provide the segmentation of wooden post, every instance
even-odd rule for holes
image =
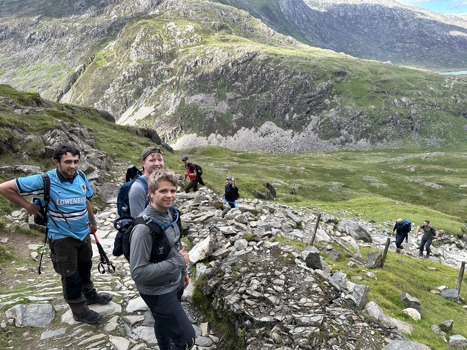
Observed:
[[[465,262],[462,262],[461,264],[460,273],[459,271],[459,276],[456,289],[457,289],[458,295],[460,295],[460,291],[462,282],[465,269]]]
[[[313,234],[310,242],[309,245],[312,246],[314,245],[314,242],[315,238],[319,223],[321,215],[321,213],[319,213],[317,217],[316,223],[315,225]]]
[[[383,254],[383,258],[381,266],[382,269],[384,266],[385,261],[389,247],[390,243],[390,238],[387,238],[387,243],[386,241],[385,248]]]

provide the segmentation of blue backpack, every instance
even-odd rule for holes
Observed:
[[[117,210],[119,217],[123,218],[124,217],[131,217],[130,211],[129,198],[129,191],[134,182],[137,181],[141,183],[145,189],[146,193],[148,193],[148,184],[144,177],[137,177],[124,183],[120,188],[117,197]]]
[[[403,220],[403,229],[404,233],[409,233],[411,230],[411,222],[408,220]]]

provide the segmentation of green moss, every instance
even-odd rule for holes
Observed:
[[[223,339],[223,349],[230,349],[237,350],[244,349],[245,347],[244,339],[242,335],[243,331],[242,329],[235,330],[235,324],[232,320],[232,315],[229,315],[221,310],[215,310],[212,306],[212,300],[205,296],[200,289],[202,286],[207,284],[207,278],[204,274],[201,278],[195,281],[195,290],[193,294],[193,304],[198,308],[205,319],[210,325],[214,334]]]

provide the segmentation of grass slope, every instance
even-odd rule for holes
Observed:
[[[366,220],[391,225],[397,217],[407,218],[417,224],[422,224],[425,218],[430,218],[434,226],[449,233],[458,235],[466,231],[467,211],[467,192],[466,147],[453,149],[448,148],[402,149],[285,154],[275,154],[271,155],[257,152],[235,152],[215,147],[185,151],[196,162],[203,166],[205,182],[216,191],[222,192],[226,174],[236,178],[242,197],[255,197],[257,191],[266,192],[263,183],[271,183],[277,190],[277,201],[288,204],[312,207],[341,216],[359,217]]]
[[[410,324],[413,328],[412,335],[406,336],[411,340],[426,344],[432,349],[440,350],[451,349],[440,336],[436,335],[431,329],[431,325],[438,325],[447,320],[453,320],[453,334],[448,334],[447,337],[457,333],[467,338],[467,330],[465,326],[466,310],[463,306],[440,296],[436,290],[439,286],[445,286],[456,289],[459,271],[453,268],[429,260],[414,258],[389,251],[383,269],[375,269],[371,270],[375,275],[374,279],[368,276],[368,267],[349,267],[347,263],[350,256],[342,257],[337,261],[327,261],[333,268],[347,273],[348,278],[359,284],[364,284],[370,286],[369,299],[374,301],[383,309],[385,314]],[[401,293],[407,293],[416,298],[420,301],[422,319],[418,322],[413,320],[401,311],[406,308],[400,300]],[[460,294],[465,296],[467,279],[464,275],[464,279]],[[364,256],[375,250],[370,248],[363,248],[360,253]],[[354,280],[356,276],[363,277],[363,280]]]

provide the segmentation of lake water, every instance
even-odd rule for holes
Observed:
[[[442,72],[439,74],[446,75],[463,75],[467,74],[467,71],[454,71],[452,72]]]

